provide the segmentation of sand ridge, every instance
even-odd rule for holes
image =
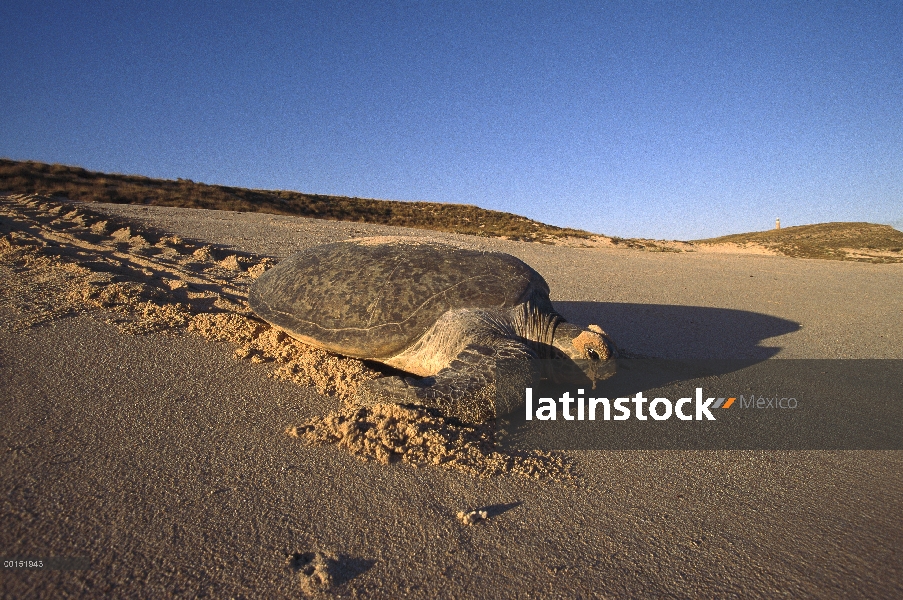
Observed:
[[[533,478],[574,479],[573,469],[562,457],[551,453],[505,454],[494,450],[491,424],[473,428],[421,409],[392,405],[356,406],[357,385],[383,374],[362,361],[340,356],[303,344],[255,316],[247,305],[247,292],[253,280],[276,263],[272,258],[192,242],[145,227],[96,213],[86,206],[68,204],[40,195],[12,195],[0,198],[0,305],[15,316],[4,326],[16,329],[36,326],[79,313],[114,324],[123,334],[196,334],[206,339],[233,344],[235,358],[270,368],[270,376],[285,379],[339,399],[342,409],[325,417],[313,418],[289,429],[289,433],[313,444],[334,444],[363,459],[386,463],[399,461],[416,466],[430,465],[485,476],[511,474]]]

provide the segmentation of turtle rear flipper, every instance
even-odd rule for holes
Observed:
[[[359,388],[360,402],[365,405],[380,403],[414,404],[437,409],[449,417],[454,417],[466,422],[478,423],[494,417],[496,361],[506,359],[535,359],[535,353],[525,345],[513,340],[500,340],[497,347],[473,344],[466,346],[447,367],[435,375],[423,378],[405,377],[387,377],[367,382]]]

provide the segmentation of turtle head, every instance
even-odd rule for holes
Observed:
[[[564,355],[580,364],[595,387],[595,381],[609,378],[615,373],[615,367],[614,360],[618,355],[614,344],[606,333],[597,325],[591,324],[585,330],[566,322],[561,322],[556,329],[553,340],[553,345]]]

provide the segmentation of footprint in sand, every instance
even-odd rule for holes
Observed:
[[[317,552],[293,553],[287,557],[286,564],[290,569],[298,574],[299,581],[302,592],[309,596],[316,596],[328,592],[367,571],[374,565],[375,561],[342,556],[329,552]]]

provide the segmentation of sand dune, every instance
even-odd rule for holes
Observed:
[[[381,374],[374,366],[305,347],[253,316],[244,300],[253,277],[295,250],[326,241],[373,235],[424,234],[398,228],[229,212],[63,203],[39,196],[0,198],[0,375],[2,379],[3,502],[0,544],[5,556],[83,556],[91,561],[87,571],[5,571],[0,587],[11,597],[210,595],[264,597],[549,597],[744,596],[895,597],[901,588],[903,452],[575,452],[505,455],[492,448],[489,430],[453,423],[427,411],[380,405],[364,409],[353,404],[356,384]],[[811,261],[762,255],[630,252],[612,248],[572,248],[431,233],[458,244],[515,253],[548,277],[556,307],[575,323],[601,322],[623,348],[643,356],[818,357],[903,357],[901,265]]]

